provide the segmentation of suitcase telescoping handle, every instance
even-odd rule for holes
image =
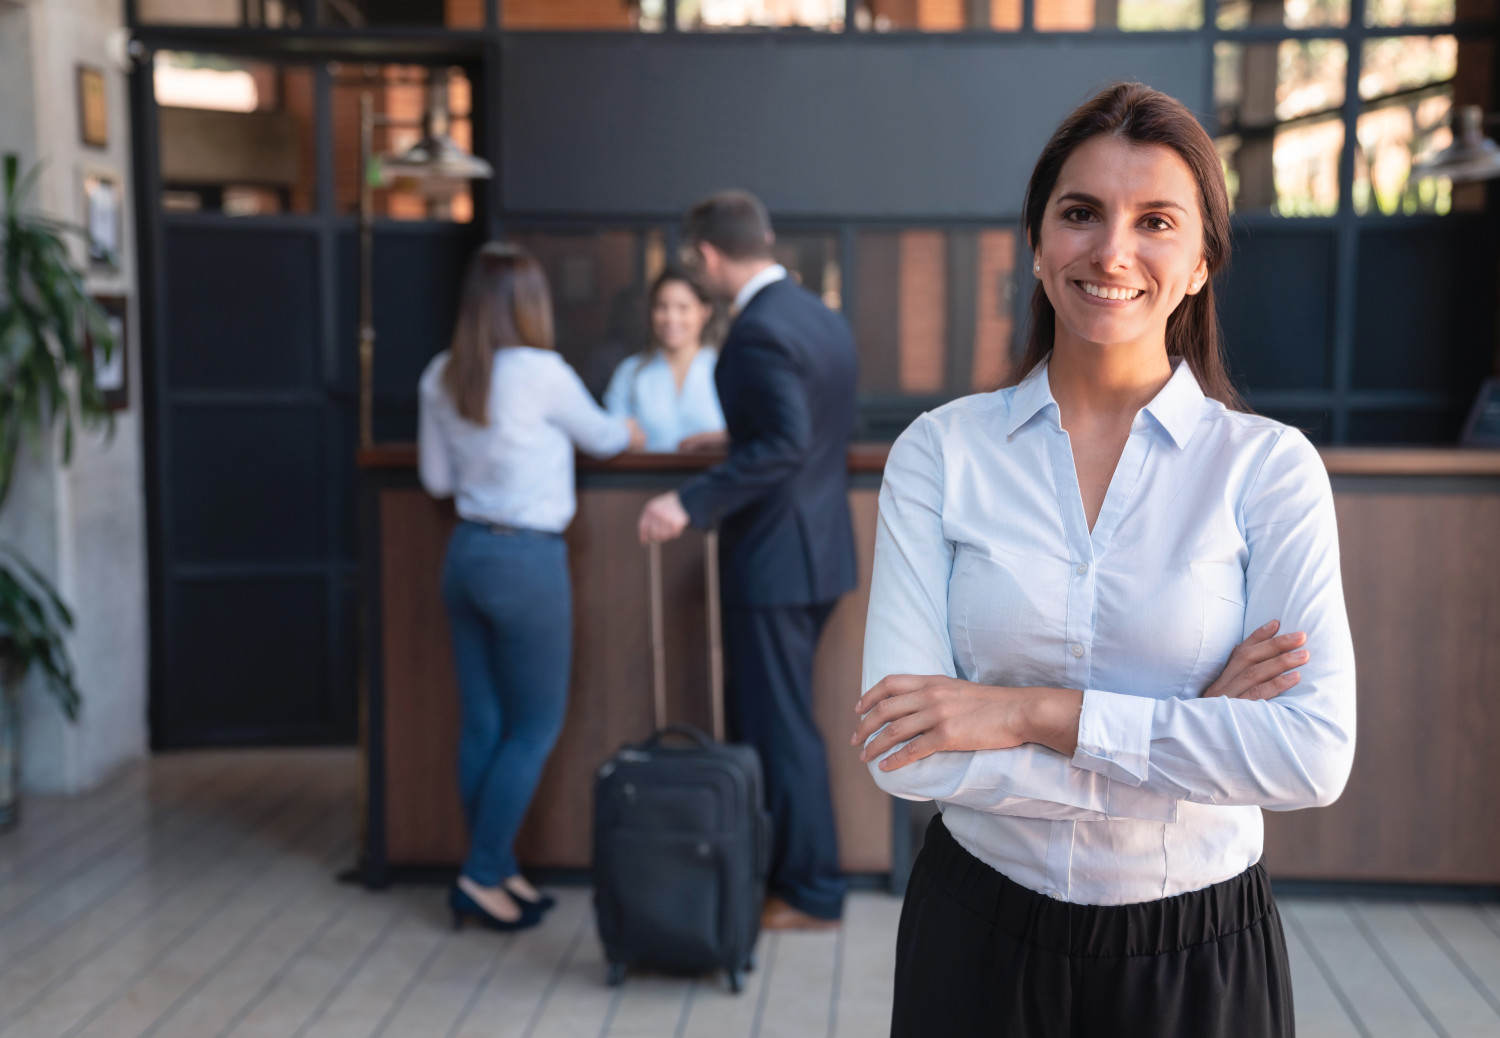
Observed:
[[[712,736],[720,742],[724,739],[724,703],[717,533],[710,530],[704,535],[706,614],[709,653]],[[653,686],[656,729],[660,731],[667,728],[666,691],[665,678],[666,669],[661,554],[660,543],[652,542],[649,546],[650,621],[652,638]]]

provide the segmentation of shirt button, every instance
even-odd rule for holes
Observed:
[[[1085,650],[1083,645],[1074,643],[1071,647],[1071,652],[1076,657],[1083,657]]]
[[[1079,563],[1076,568],[1076,572],[1080,575],[1086,574],[1089,568],[1088,563]]]
[[[1060,901],[1063,900],[1062,895],[1057,891],[1049,891],[1048,896],[1052,899]]]

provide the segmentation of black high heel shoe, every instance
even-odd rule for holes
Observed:
[[[556,899],[552,896],[541,892],[539,898],[535,899],[528,898],[510,887],[502,881],[501,885],[515,902],[522,906],[534,906],[540,911],[545,912],[556,906]]]
[[[504,932],[512,932],[531,928],[541,922],[542,910],[533,903],[512,897],[520,908],[520,914],[517,919],[509,921],[498,918],[487,911],[455,882],[449,889],[449,906],[452,913],[454,930],[461,929],[465,918],[472,918],[488,928]]]

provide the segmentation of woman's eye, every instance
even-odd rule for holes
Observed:
[[[1144,221],[1149,229],[1155,231],[1164,231],[1172,229],[1171,223],[1161,216],[1149,216]]]
[[[1065,212],[1064,219],[1073,222],[1084,222],[1092,217],[1091,211],[1083,207],[1075,207]]]

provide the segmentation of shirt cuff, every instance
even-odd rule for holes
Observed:
[[[1085,689],[1078,731],[1078,740],[1073,762],[1075,766],[1101,774],[1115,781],[1138,787],[1149,776],[1149,755],[1155,700],[1150,698]]]
[[[702,477],[699,475],[677,489],[679,500],[689,517],[690,524],[697,529],[708,529],[712,525],[701,497],[703,486]]]

